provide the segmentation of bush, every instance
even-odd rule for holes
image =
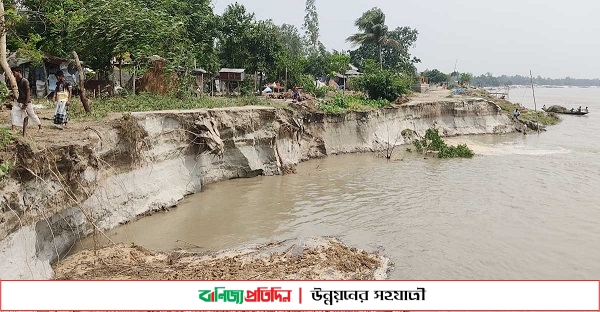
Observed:
[[[445,143],[440,136],[437,129],[431,128],[427,130],[424,138],[420,140],[415,140],[413,143],[417,152],[426,154],[432,152],[437,152],[438,158],[472,158],[474,155],[474,153],[467,145],[463,144],[456,146],[450,146]]]
[[[14,134],[11,130],[7,129],[0,128],[0,148],[3,148],[13,142],[14,138]]]
[[[252,95],[255,90],[253,89],[255,88],[254,83],[251,79],[246,79],[240,83],[240,91],[241,95],[245,96],[248,95]]]
[[[7,177],[11,168],[15,167],[15,163],[11,161],[5,161],[0,163],[0,179]]]
[[[400,95],[409,93],[410,89],[410,82],[408,79],[388,70],[380,70],[378,69],[359,78],[354,82],[356,89],[363,91],[372,99],[377,100],[395,101]]]
[[[9,96],[11,92],[10,92],[8,87],[6,83],[2,82],[0,82],[0,105],[3,105],[3,103],[9,100],[10,96]]]

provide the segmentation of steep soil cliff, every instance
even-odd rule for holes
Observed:
[[[0,279],[45,279],[54,277],[50,263],[60,259],[77,239],[95,232],[99,233],[148,213],[172,207],[187,195],[201,191],[203,185],[229,179],[292,173],[298,162],[334,154],[385,150],[389,146],[407,143],[401,133],[407,129],[422,135],[429,127],[437,127],[444,136],[514,132],[518,126],[492,102],[477,98],[442,99],[436,102],[410,102],[395,108],[339,114],[328,114],[269,107],[250,107],[133,113],[97,127],[85,127],[86,139],[41,145],[16,143],[17,168],[9,179],[2,182],[0,204]]]

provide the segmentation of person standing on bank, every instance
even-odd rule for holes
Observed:
[[[56,103],[56,108],[54,118],[54,123],[59,129],[63,129],[67,127],[68,118],[67,113],[67,109],[71,100],[72,92],[72,86],[67,82],[63,72],[59,70],[56,74],[58,81],[57,81],[53,99]]]
[[[12,124],[11,129],[14,130],[16,126],[23,127],[23,135],[25,135],[25,131],[28,123],[38,126],[40,130],[42,129],[41,122],[39,118],[34,111],[31,101],[30,87],[28,80],[23,78],[22,73],[20,69],[13,69],[12,71],[17,83],[18,90],[19,94],[16,102],[12,107],[11,114]]]

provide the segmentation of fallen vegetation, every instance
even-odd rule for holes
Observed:
[[[465,144],[461,144],[457,146],[447,145],[440,136],[438,130],[433,128],[429,128],[423,138],[413,139],[413,145],[418,153],[429,154],[437,154],[437,158],[471,158],[474,156],[474,152]]]
[[[376,279],[376,271],[383,266],[383,258],[376,254],[372,254],[349,247],[334,239],[314,239],[313,241],[286,245],[282,242],[263,245],[247,250],[226,251],[214,254],[189,253],[184,251],[162,252],[152,251],[133,244],[131,246],[117,245],[95,250],[86,250],[67,258],[55,265],[56,279],[65,280],[234,280],[309,280],[330,279],[351,280]]]

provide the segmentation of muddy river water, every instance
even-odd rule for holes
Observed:
[[[352,246],[370,250],[379,250],[395,263],[392,279],[600,279],[600,149],[600,89],[536,89],[537,105],[589,106],[592,113],[585,117],[565,116],[561,124],[542,134],[462,137],[447,139],[448,144],[467,143],[477,154],[474,159],[442,160],[422,157],[399,149],[391,162],[371,154],[335,156],[300,164],[297,174],[228,181],[206,186],[203,192],[188,198],[175,209],[147,217],[107,233],[115,242],[134,243],[150,248],[167,250],[178,248],[194,249],[198,245],[204,250],[230,248],[242,244],[309,236],[335,236]],[[533,108],[531,89],[514,89],[509,96],[511,100]]]

